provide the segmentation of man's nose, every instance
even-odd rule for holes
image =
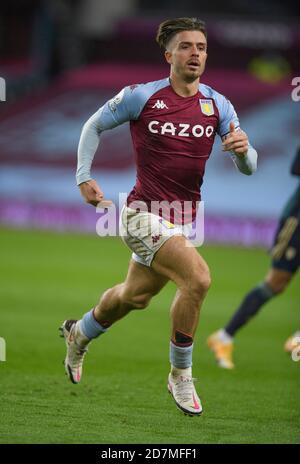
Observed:
[[[199,51],[196,45],[194,47],[193,45],[192,51],[192,55],[200,56],[199,55]]]

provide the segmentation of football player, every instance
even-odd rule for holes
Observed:
[[[132,310],[140,310],[148,306],[153,296],[159,293],[170,279],[177,285],[177,291],[171,307],[170,372],[168,378],[168,389],[180,409],[187,415],[201,415],[202,405],[195,388],[192,373],[192,358],[194,338],[198,323],[200,309],[210,285],[209,266],[189,241],[182,227],[189,229],[196,217],[205,167],[211,152],[216,134],[223,139],[223,150],[229,152],[236,166],[243,174],[250,175],[256,170],[257,154],[249,142],[246,133],[241,130],[237,115],[231,103],[222,95],[207,85],[200,83],[207,59],[207,36],[205,24],[196,18],[177,18],[160,23],[156,39],[164,51],[165,58],[170,67],[170,76],[153,82],[127,86],[114,98],[105,103],[84,125],[79,143],[78,154],[77,182],[85,202],[106,207],[109,203],[97,182],[91,177],[91,166],[102,132],[129,121],[135,156],[137,172],[136,183],[129,195],[120,216],[121,237],[133,253],[125,281],[105,291],[99,302],[79,320],[66,320],[61,327],[67,346],[65,365],[66,372],[73,383],[81,382],[82,366],[88,343],[102,334]],[[160,201],[171,206],[169,211],[159,208]]]

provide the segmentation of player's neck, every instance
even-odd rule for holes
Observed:
[[[194,81],[189,83],[184,81],[177,76],[171,73],[170,78],[170,82],[172,87],[176,94],[177,94],[183,97],[189,97],[197,94],[197,93],[199,89],[199,78]]]

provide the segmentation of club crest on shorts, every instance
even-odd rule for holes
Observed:
[[[214,109],[212,100],[208,99],[199,99],[199,101],[202,113],[206,115],[206,116],[210,116],[214,114]]]

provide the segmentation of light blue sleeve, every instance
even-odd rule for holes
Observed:
[[[129,86],[124,88],[114,97],[105,103],[102,108],[98,111],[98,128],[99,132],[113,128],[126,122],[132,120],[137,119],[142,109],[144,102],[143,93],[139,87]]]
[[[233,106],[229,100],[223,95],[217,92],[210,87],[204,84],[200,84],[199,90],[205,97],[213,99],[217,107],[219,114],[219,122],[217,132],[221,138],[228,134],[230,130],[229,131],[229,126],[230,122],[234,122],[236,128],[240,127],[239,119],[235,110]]]
[[[78,147],[76,181],[78,185],[91,179],[91,168],[94,156],[98,147],[100,134],[104,131],[111,129],[128,121],[138,119],[139,116],[149,98],[157,91],[170,84],[167,79],[143,84],[134,85],[123,88],[116,96],[105,103],[97,112],[92,115],[84,125],[81,134]]]
[[[228,134],[230,130],[229,128],[230,122],[234,122],[235,128],[236,129],[240,127],[240,125],[238,117],[234,108],[230,101],[223,97],[223,99],[220,103],[220,107],[219,111],[220,117],[218,129],[218,134],[219,134],[221,138]]]
[[[240,123],[236,112],[232,104],[227,98],[210,87],[200,83],[199,89],[202,94],[208,98],[212,98],[214,100],[219,112],[219,122],[217,132],[221,138],[225,137],[230,131],[230,127],[229,129],[230,122],[234,122],[235,129],[240,129]],[[256,171],[257,167],[257,152],[249,143],[248,151],[245,156],[239,156],[232,152],[231,153],[231,157],[234,163],[240,172],[246,175],[250,175]]]
[[[91,168],[94,157],[99,144],[99,139],[100,135],[103,131],[111,129],[125,122],[135,118],[139,113],[139,99],[136,92],[134,98],[133,91],[130,87],[125,87],[113,98],[107,102],[95,113],[87,120],[82,129],[78,147],[77,158],[77,162],[76,181],[78,185],[91,179]]]
[[[249,144],[247,154],[243,156],[239,156],[237,155],[233,152],[231,153],[231,157],[235,165],[240,172],[246,175],[252,175],[257,169],[257,162],[258,156],[256,150],[250,145]]]

